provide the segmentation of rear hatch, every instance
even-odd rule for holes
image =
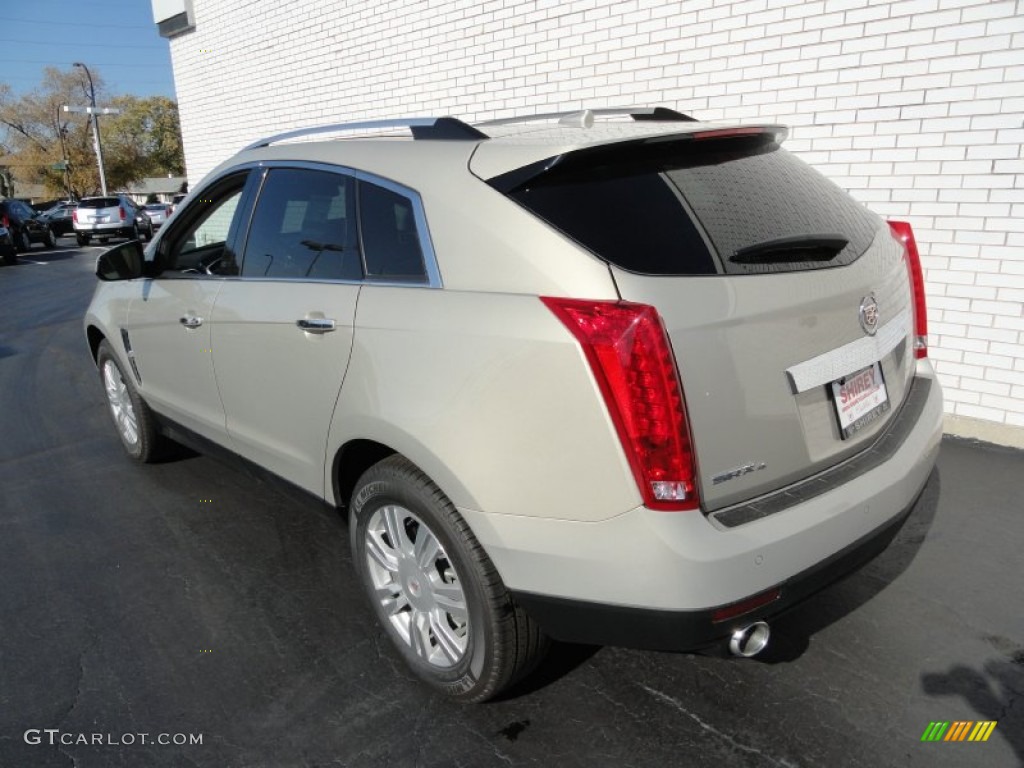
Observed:
[[[490,183],[608,263],[622,299],[655,306],[663,320],[675,355],[685,395],[704,509],[712,511],[768,493],[821,471],[871,444],[905,398],[913,369],[911,288],[901,245],[894,240],[887,225],[828,180],[782,148],[775,128],[714,130],[589,147],[535,165],[535,174],[519,169]]]
[[[86,224],[108,224],[121,222],[120,201],[117,197],[98,197],[84,199],[77,204],[78,222]]]

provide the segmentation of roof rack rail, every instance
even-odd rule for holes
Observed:
[[[697,122],[696,118],[669,108],[659,107],[634,107],[587,109],[562,112],[544,113],[526,116],[494,119],[477,123],[476,126],[507,125],[528,122],[558,119],[561,124],[588,127],[592,126],[594,116],[628,116],[638,122],[648,121],[667,122]]]
[[[261,139],[245,147],[243,151],[264,147],[290,139],[317,134],[356,130],[403,128],[409,128],[414,139],[453,140],[474,140],[487,139],[487,135],[468,124],[454,117],[424,117],[422,118],[388,119],[343,123],[308,127],[282,133]]]

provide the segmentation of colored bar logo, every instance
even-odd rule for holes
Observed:
[[[921,737],[921,742],[953,741],[960,742],[965,741],[980,742],[987,741],[997,725],[997,721],[931,721]]]

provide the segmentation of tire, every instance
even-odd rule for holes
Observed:
[[[128,238],[130,240],[141,241],[141,236],[139,228],[137,224],[134,224]]]
[[[54,247],[55,243],[54,235],[51,229],[47,227],[44,234],[43,243],[44,248],[49,249]]]
[[[81,247],[87,246],[90,241],[90,236],[76,233],[76,238],[77,244]]]
[[[19,230],[14,236],[14,240],[17,251],[23,253],[30,250],[31,244],[27,234],[24,230]]]
[[[546,652],[548,640],[508,593],[490,559],[452,503],[429,478],[403,456],[392,455],[367,470],[356,484],[350,507],[350,533],[353,561],[378,619],[400,655],[420,678],[453,699],[466,703],[480,702],[498,695],[529,673]]]
[[[115,429],[126,452],[135,460],[146,463],[154,461],[161,453],[166,441],[158,430],[154,416],[137,391],[131,378],[125,375],[121,365],[108,342],[104,339],[98,347],[97,364]]]

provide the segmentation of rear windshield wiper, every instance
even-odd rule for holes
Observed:
[[[834,258],[848,245],[848,239],[838,234],[810,234],[804,235],[785,237],[759,243],[738,249],[729,257],[730,261],[740,264],[760,264],[817,261],[828,261]]]

